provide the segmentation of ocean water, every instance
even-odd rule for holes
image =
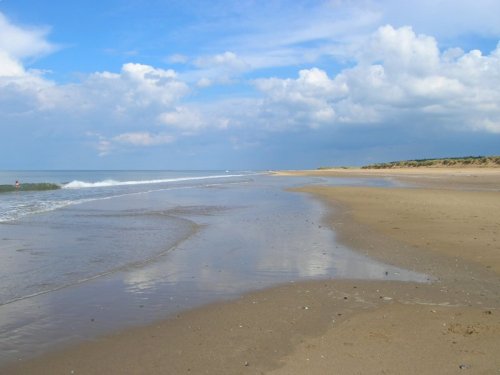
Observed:
[[[347,278],[392,279],[425,282],[428,277],[380,263],[353,252],[337,243],[333,232],[321,223],[327,211],[319,202],[304,194],[288,192],[287,188],[309,184],[391,184],[385,180],[371,180],[279,177],[255,172],[205,171],[40,171],[34,172],[0,172],[0,185],[12,185],[17,179],[22,184],[56,183],[57,189],[44,191],[20,189],[0,194],[0,364],[28,357],[127,327],[147,323],[208,302],[233,298],[247,291],[263,288],[279,283],[315,278]]]
[[[75,204],[118,197],[119,195],[142,194],[163,189],[186,188],[201,186],[207,182],[229,181],[234,177],[242,177],[250,172],[208,171],[0,171],[0,215],[0,222],[8,222],[29,215],[50,211]],[[39,190],[49,184],[57,189]],[[20,184],[19,192],[14,186],[17,180]],[[29,190],[24,191],[24,186],[29,186]],[[7,192],[2,192],[2,187],[6,190],[10,188]]]

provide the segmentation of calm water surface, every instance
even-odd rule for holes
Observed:
[[[245,292],[281,283],[314,278],[354,278],[426,281],[426,276],[379,263],[351,251],[335,242],[335,234],[321,223],[326,209],[310,196],[285,191],[286,188],[316,183],[362,185],[367,183],[385,185],[390,183],[383,180],[305,178],[278,177],[247,172],[133,172],[4,172],[0,173],[0,185],[18,179],[22,182],[57,182],[62,189],[47,191],[0,193],[0,364],[34,355],[130,326],[144,324],[208,302],[233,298]]]

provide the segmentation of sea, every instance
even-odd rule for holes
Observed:
[[[335,241],[335,234],[324,222],[327,211],[323,204],[309,195],[291,192],[291,188],[312,184],[333,185],[364,185],[391,186],[390,180],[345,179],[310,177],[281,177],[260,171],[225,171],[0,171],[0,365],[42,354],[126,328],[150,323],[207,303],[235,298],[244,293],[278,284],[310,279],[332,278],[383,279],[428,282],[427,276],[381,263],[354,252]]]

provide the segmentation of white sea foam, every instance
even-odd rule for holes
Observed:
[[[61,187],[67,189],[95,188],[102,187],[122,186],[129,185],[155,184],[159,183],[174,182],[191,181],[196,180],[215,179],[235,177],[240,177],[245,175],[240,174],[232,175],[227,174],[225,175],[199,176],[195,177],[184,177],[164,179],[146,180],[119,181],[113,180],[106,180],[95,182],[87,182],[83,181],[75,180],[66,184]]]
[[[75,178],[75,174],[69,174],[72,178],[65,179],[70,183],[61,184],[61,189],[46,191],[36,191],[18,192],[14,194],[4,194],[0,203],[0,223],[5,223],[17,220],[23,217],[57,210],[69,206],[99,200],[116,198],[133,194],[147,194],[152,192],[175,189],[197,188],[207,186],[231,184],[231,178],[236,178],[239,184],[243,181],[238,177],[256,175],[260,173],[245,172],[232,174],[221,172],[210,174],[203,172],[199,174],[169,173],[170,175],[150,173],[143,174],[139,173],[129,179],[125,176],[130,176],[130,172],[123,173],[111,172],[108,179],[103,178],[102,173],[97,173],[93,176],[88,173],[80,173],[81,178]],[[63,180],[64,176],[59,176],[59,181]],[[47,176],[48,181],[54,176]],[[101,174],[101,179],[97,178]]]
[[[43,213],[74,205],[101,200],[105,200],[135,195],[139,195],[163,191],[183,189],[191,189],[199,187],[194,185],[192,186],[175,186],[156,188],[135,192],[128,192],[120,194],[114,194],[97,197],[81,198],[66,200],[56,200],[20,202],[15,204],[5,205],[5,207],[0,200],[0,223],[10,222],[21,218],[28,215]],[[224,176],[217,176],[190,178],[178,179],[170,179],[169,181],[197,180],[202,179],[228,177],[237,177],[242,175],[226,175]],[[206,187],[225,185],[229,183],[213,183],[202,185]],[[243,182],[231,182],[228,184],[239,184]],[[116,186],[114,185],[98,185],[101,186]],[[75,187],[70,189],[79,189]]]
[[[52,211],[61,208],[80,202],[76,201],[66,200],[59,201],[41,201],[31,202],[23,204],[13,205],[4,209],[0,214],[0,223],[13,221],[18,219],[24,216]]]

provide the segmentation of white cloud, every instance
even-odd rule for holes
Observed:
[[[207,125],[203,119],[203,115],[199,113],[197,109],[184,106],[179,106],[170,111],[159,114],[158,119],[160,123],[168,127],[172,128],[176,128],[186,132],[191,132],[199,130]]]
[[[144,147],[148,147],[168,144],[175,141],[175,137],[169,134],[161,133],[154,134],[146,131],[130,132],[124,133],[111,137],[107,137],[99,133],[88,131],[85,135],[95,140],[91,142],[91,147],[97,150],[100,157],[104,157],[125,146]]]
[[[204,45],[204,50],[213,54],[194,59],[198,68],[209,62],[215,63],[219,60],[227,60],[223,55],[231,53],[247,65],[245,69],[257,69],[308,64],[312,66],[326,58],[347,59],[351,57],[351,49],[356,47],[381,25],[390,24],[397,28],[410,24],[418,33],[438,37],[445,46],[456,45],[456,42],[466,43],[469,36],[495,38],[500,37],[500,25],[497,14],[500,14],[500,2],[496,0],[441,0],[403,1],[397,0],[328,0],[315,2],[300,0],[292,2],[279,0],[256,5],[252,2],[229,4],[225,1],[224,6],[215,6],[201,12],[217,11],[217,22],[199,25],[190,32],[205,33],[211,36]],[[214,77],[206,77],[215,81]]]
[[[189,60],[188,56],[181,54],[171,54],[173,55],[169,55],[166,59],[165,58],[166,62],[174,64],[184,64],[188,62]]]
[[[31,111],[44,105],[44,95],[53,88],[53,83],[43,78],[42,72],[35,70],[27,70],[24,65],[24,61],[28,59],[35,59],[56,50],[56,46],[46,40],[48,28],[20,27],[13,24],[0,12],[0,109],[6,116],[17,115]]]
[[[216,39],[212,46],[211,50],[218,50],[229,49],[253,69],[287,66],[307,63],[312,64],[322,57],[330,55],[339,44],[348,44],[360,35],[365,35],[375,28],[380,19],[380,13],[364,6],[364,2],[343,2],[341,6],[335,6],[326,1],[315,2],[303,1],[286,2],[282,0],[264,3],[260,3],[258,7],[246,5],[251,9],[247,9],[239,4],[238,9],[232,9],[232,14],[224,24],[224,37]]]
[[[282,79],[274,78],[255,80],[255,86],[267,96],[259,114],[276,114],[268,116],[268,122],[276,122],[278,116],[286,119],[286,126],[322,126],[343,123],[365,123],[398,122],[398,118],[404,118],[408,116],[428,118],[434,116],[436,125],[455,121],[465,128],[497,132],[500,119],[500,45],[491,54],[484,56],[479,51],[461,52],[454,50],[450,52],[440,53],[434,38],[424,35],[417,35],[410,27],[394,28],[388,25],[378,29],[356,53],[358,63],[353,67],[342,71],[331,79],[325,72],[316,68],[300,71],[298,79]]]
[[[24,68],[21,63],[17,61],[13,58],[5,51],[0,51],[0,76],[4,77],[21,76],[25,74]]]
[[[371,33],[367,32],[382,18],[383,11],[378,11],[376,5],[396,6],[392,2],[366,1],[368,8],[364,11],[359,2],[341,1],[314,8],[311,13],[293,19],[293,12],[275,21],[260,19],[247,34],[240,34],[220,40],[222,53],[208,54],[192,60],[182,55],[170,55],[170,62],[183,63],[191,62],[191,72],[184,67],[182,73],[136,62],[124,64],[119,71],[100,71],[88,75],[79,82],[60,84],[50,81],[40,72],[26,69],[28,59],[34,59],[55,50],[55,46],[47,41],[48,29],[15,26],[0,13],[0,35],[9,35],[9,40],[0,39],[0,118],[21,117],[38,124],[41,118],[56,119],[61,125],[59,131],[91,132],[98,135],[93,145],[102,156],[127,146],[145,147],[170,143],[181,137],[212,131],[235,130],[231,135],[237,144],[254,144],[251,135],[249,141],[236,131],[247,128],[247,134],[257,134],[267,130],[279,131],[360,124],[396,124],[404,127],[408,120],[481,132],[500,133],[500,46],[489,54],[476,50],[465,52],[459,47],[440,52],[436,39],[428,34],[416,33],[412,27],[383,26]],[[234,97],[210,97],[211,89],[203,92],[197,102],[196,94],[209,86],[242,82],[242,74],[253,69],[307,63],[309,68],[300,70],[295,78],[262,78],[252,81],[256,91],[249,95],[240,84]],[[323,69],[315,67],[315,61],[324,56],[341,56],[349,62],[349,68],[342,69],[337,65],[330,70],[326,59],[321,60]],[[186,100],[187,96],[193,93],[187,82],[197,86],[197,91]],[[362,16],[361,21],[351,21],[353,14]]]
[[[227,84],[233,82],[233,78],[253,68],[242,58],[235,53],[230,51],[227,51],[219,54],[201,56],[194,60],[193,64],[195,69],[184,75],[188,79],[191,81],[197,81],[198,87],[207,87],[216,84]]]
[[[195,65],[201,68],[206,68],[219,67],[221,66],[236,70],[242,70],[247,69],[248,65],[234,53],[229,51],[223,53],[210,56],[206,56],[198,58],[195,62]]]
[[[319,96],[334,96],[342,93],[342,88],[338,87],[334,83],[325,72],[317,68],[300,70],[298,79],[280,79],[276,78],[264,79],[259,79],[254,82],[261,91],[272,92],[275,97],[299,101],[310,99],[315,99]]]
[[[165,134],[152,134],[148,132],[133,132],[131,133],[124,133],[117,136],[113,137],[113,141],[126,144],[130,144],[136,146],[151,146],[172,143],[175,139],[173,136]]]
[[[31,73],[15,77],[0,77],[0,106],[9,107],[3,99],[2,93],[10,93],[11,100],[22,103],[26,113],[37,111],[57,113],[61,116],[88,116],[112,119],[116,122],[124,121],[152,119],[160,112],[170,108],[189,92],[189,88],[187,84],[178,79],[176,73],[172,70],[165,70],[142,64],[125,63],[119,73],[99,72],[90,75],[81,82],[62,85],[58,85],[38,75]]]
[[[46,39],[48,30],[21,27],[13,25],[0,13],[0,32],[2,36],[0,43],[0,111],[2,119],[22,118],[40,123],[43,118],[55,119],[50,127],[59,127],[60,131],[74,132],[83,127],[84,133],[96,139],[92,144],[100,156],[108,155],[117,149],[127,146],[145,147],[170,143],[175,140],[175,135],[153,132],[148,129],[158,126],[158,114],[175,112],[179,102],[190,90],[187,84],[181,80],[173,69],[161,69],[148,65],[136,63],[125,63],[119,72],[96,72],[85,77],[79,83],[57,84],[47,79],[40,72],[25,69],[22,59],[37,57],[51,52],[55,49]],[[189,125],[197,127],[199,122],[193,116]],[[123,128],[140,130],[123,132]]]
[[[122,70],[119,74],[107,72],[94,73],[78,88],[83,91],[83,95],[92,93],[98,95],[98,101],[93,101],[96,106],[100,105],[103,99],[106,101],[114,101],[115,107],[120,106],[121,109],[126,106],[131,108],[140,107],[148,107],[154,105],[170,105],[189,92],[189,87],[183,82],[177,79],[176,72],[170,69],[165,70],[147,65],[134,63],[127,63],[122,66]],[[97,88],[100,92],[95,92]]]
[[[438,68],[440,56],[438,47],[434,38],[426,35],[419,35],[415,34],[411,27],[406,26],[396,29],[390,25],[386,25],[379,28],[364,44],[358,54],[357,60],[360,65],[378,63],[393,73],[401,72],[405,74],[410,74],[418,76],[424,76],[434,72]]]
[[[326,123],[332,123],[335,119],[335,111],[333,107],[330,103],[331,100],[340,96],[345,88],[341,85],[337,85],[334,81],[329,78],[325,72],[317,68],[313,68],[308,70],[300,70],[298,79],[281,79],[275,78],[255,80],[256,87],[267,95],[267,100],[265,100],[260,112],[261,116],[270,118],[273,123],[271,127],[296,126],[304,125],[314,127]],[[292,116],[286,115],[288,111]],[[278,120],[281,116],[282,120]]]
[[[51,53],[56,49],[55,45],[47,41],[46,37],[49,31],[49,28],[23,28],[12,24],[0,11],[0,76],[19,76],[25,74],[24,68],[22,66],[22,61],[28,58],[34,58]]]

